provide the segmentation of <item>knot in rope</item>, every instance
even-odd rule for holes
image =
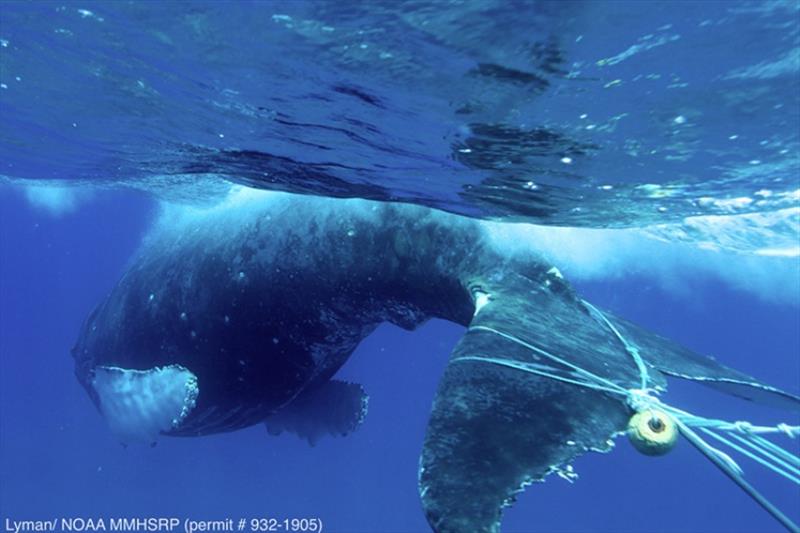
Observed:
[[[627,392],[626,402],[631,409],[637,413],[641,412],[662,406],[662,402],[652,394],[657,393],[654,389],[629,389]]]

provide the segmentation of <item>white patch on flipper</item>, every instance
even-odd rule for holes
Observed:
[[[99,397],[101,410],[113,433],[124,443],[153,443],[158,435],[178,427],[194,407],[199,390],[196,377],[192,372],[179,365],[171,365],[163,368],[158,367],[148,370],[133,370],[101,366],[95,368],[92,384]]]
[[[473,296],[475,305],[474,316],[476,316],[481,310],[481,309],[489,303],[491,299],[491,295],[487,293],[480,291],[476,291]]]

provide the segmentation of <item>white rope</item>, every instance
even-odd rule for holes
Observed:
[[[618,330],[607,318],[604,314],[586,300],[582,300],[583,303],[595,317],[600,319],[616,336],[634,360],[640,374],[640,390],[647,390],[649,383],[649,376],[646,364],[641,357],[638,348],[627,341]]]
[[[464,356],[453,359],[453,361],[478,361],[492,363],[539,375],[548,378],[609,393],[615,394],[624,395],[624,389],[618,388],[611,388],[585,381],[576,380],[541,370],[532,366],[527,363],[511,360],[507,360],[485,356]]]
[[[774,443],[759,435],[781,433],[795,439],[800,433],[800,427],[781,424],[774,426],[757,426],[745,421],[730,422],[698,416],[666,404],[654,396],[659,391],[649,388],[650,380],[647,365],[641,356],[638,347],[629,342],[601,311],[588,302],[582,301],[591,314],[607,326],[622,344],[635,363],[639,372],[640,389],[628,389],[610,380],[591,372],[517,337],[489,327],[478,325],[469,327],[469,331],[486,331],[500,336],[573,371],[584,379],[574,379],[544,370],[537,364],[485,356],[468,356],[456,357],[453,361],[471,361],[489,363],[523,371],[551,379],[619,396],[636,412],[654,409],[662,410],[672,416],[681,432],[694,446],[711,460],[764,508],[791,531],[800,531],[794,523],[744,480],[743,470],[728,454],[712,446],[697,433],[694,428],[800,486],[800,459]],[[739,444],[717,433],[726,432]]]
[[[777,455],[781,456],[785,460],[794,465],[800,467],[800,457],[795,456],[790,453],[779,446],[776,445],[770,441],[758,435],[753,435],[752,437],[753,441],[758,443],[764,447],[770,450]]]
[[[760,454],[767,459],[775,462],[775,465],[771,465],[765,464],[764,459],[760,457],[756,457],[746,454],[754,460],[771,469],[781,470],[780,474],[800,485],[800,469],[782,460],[782,458],[771,453],[766,449],[755,442],[741,436],[735,433],[729,433],[729,436],[743,445]],[[703,432],[714,433],[710,430],[704,429]]]
[[[500,331],[490,327],[477,325],[469,327],[468,331],[487,331],[493,333],[525,347],[534,352],[544,356],[562,365],[567,367],[597,383],[616,389],[622,393],[627,394],[625,388],[612,381],[606,379],[582,368],[552,354],[545,350],[524,341],[514,336]]]

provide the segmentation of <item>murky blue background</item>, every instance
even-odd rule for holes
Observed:
[[[371,398],[365,425],[348,438],[324,440],[313,448],[290,436],[269,437],[262,427],[200,439],[162,439],[156,448],[120,447],[72,375],[71,346],[86,315],[114,285],[158,210],[156,201],[208,202],[232,182],[296,192],[414,201],[476,216],[595,227],[632,227],[692,247],[719,248],[720,254],[675,259],[663,265],[634,252],[621,266],[572,280],[586,299],[788,391],[800,393],[800,265],[797,260],[800,123],[800,12],[797,2],[517,2],[213,3],[4,2],[0,7],[0,270],[0,518],[177,516],[198,518],[321,517],[328,531],[390,532],[427,530],[416,489],[417,463],[435,386],[461,328],[436,321],[411,334],[385,325],[366,340],[340,374],[364,385]],[[574,464],[581,478],[572,486],[558,477],[530,487],[506,514],[503,531],[780,531],[777,524],[685,442],[663,459],[644,458],[621,439],[611,455],[588,454]],[[731,400],[697,386],[674,383],[669,391],[673,404],[720,418],[799,423],[796,416]],[[798,522],[800,489],[743,461],[748,478]],[[80,194],[42,192],[55,182],[82,185]]]

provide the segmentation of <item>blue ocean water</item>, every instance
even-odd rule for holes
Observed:
[[[269,437],[261,426],[206,438],[162,438],[156,447],[120,446],[75,378],[69,351],[86,316],[118,280],[159,211],[160,202],[213,204],[232,183],[291,192],[415,202],[469,215],[555,225],[622,229],[589,243],[583,233],[548,250],[585,299],[794,394],[800,393],[800,281],[797,190],[800,185],[800,6],[790,2],[455,2],[93,3],[41,2],[0,4],[0,167],[4,182],[0,191],[0,518],[18,520],[84,517],[178,516],[199,519],[320,517],[330,532],[427,531],[417,489],[418,459],[436,385],[463,328],[436,320],[411,333],[385,324],[361,344],[339,376],[363,384],[370,395],[370,411],[361,429],[345,438],[327,439],[312,447],[291,436]],[[503,531],[781,531],[780,526],[684,441],[662,459],[642,457],[622,438],[610,455],[588,454],[574,463],[580,478],[573,484],[556,477],[530,487],[506,513]],[[675,404],[724,419],[798,423],[798,415],[737,401],[695,385],[675,382],[668,393]],[[742,462],[748,478],[795,521],[800,521],[800,488],[750,462]]]

